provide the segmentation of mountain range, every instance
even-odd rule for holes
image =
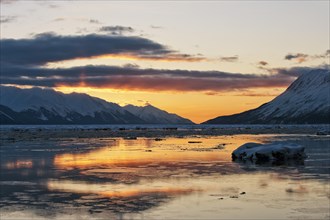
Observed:
[[[330,124],[330,71],[326,69],[316,69],[301,75],[280,95],[271,101],[257,108],[237,114],[226,116],[220,116],[202,123],[205,124]]]
[[[76,93],[66,94],[50,89],[35,88],[27,89],[21,89],[16,87],[6,86],[0,86],[0,124],[193,124],[191,120],[166,112],[151,105],[141,106],[128,105],[123,106],[81,93]],[[226,116],[220,116],[202,123],[205,124],[330,124],[330,71],[326,69],[318,69],[301,75],[280,95],[271,101],[262,105],[257,108],[237,114]]]
[[[0,123],[3,124],[194,124],[189,120],[181,117],[177,115],[166,112],[151,105],[141,107],[130,105],[122,107],[117,104],[113,103],[81,93],[76,93],[66,94],[50,89],[35,88],[27,89],[21,89],[16,87],[4,86],[0,86]]]

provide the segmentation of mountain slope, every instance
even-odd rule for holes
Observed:
[[[33,88],[31,89],[21,89],[14,87],[0,86],[0,120],[1,124],[129,124],[146,123],[143,120],[127,111],[118,105],[110,102],[84,94],[77,93],[65,94],[48,89]]]
[[[203,124],[267,124],[265,123],[274,124],[309,124],[330,123],[330,74],[329,70],[319,69],[303,74],[289,86],[286,91],[271,101],[257,108],[241,113],[228,116],[221,116],[204,122]]]
[[[148,123],[155,124],[192,124],[194,123],[189,120],[181,117],[175,114],[172,114],[165,111],[159,109],[151,105],[149,105],[141,107],[131,105],[127,105],[123,108],[138,117],[142,119]]]

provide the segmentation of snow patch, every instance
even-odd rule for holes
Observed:
[[[44,114],[40,114],[42,115],[38,118],[44,121],[47,121],[48,119]]]
[[[7,114],[1,111],[0,110],[0,114],[1,114],[5,116],[13,121],[16,121],[14,119]]]

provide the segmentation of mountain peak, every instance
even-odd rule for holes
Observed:
[[[124,109],[135,115],[148,122],[154,124],[194,124],[189,119],[183,118],[175,114],[169,113],[154,106],[150,104],[144,106],[140,106],[128,105],[124,106]]]
[[[316,87],[320,86],[325,85],[330,82],[330,70],[326,69],[316,69],[309,72],[307,72],[303,74],[299,77],[289,86],[287,90],[299,91],[303,91],[306,87],[310,88],[312,87]]]

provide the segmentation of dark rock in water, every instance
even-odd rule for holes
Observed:
[[[196,143],[202,143],[202,141],[189,141],[187,142],[191,144]]]
[[[163,130],[177,130],[179,128],[175,127],[165,127],[167,128],[163,128]]]
[[[306,158],[306,155],[304,151],[304,147],[295,144],[287,143],[278,143],[264,144],[264,145],[256,143],[247,143],[237,148],[237,149],[232,152],[232,158],[235,162],[235,160],[240,160],[242,161],[249,160],[257,162],[279,161],[296,160],[302,160]]]
[[[122,139],[127,140],[137,140],[137,137],[125,137]]]
[[[226,144],[219,144],[212,149],[224,149]]]
[[[315,134],[318,135],[330,135],[330,131],[319,131]]]

